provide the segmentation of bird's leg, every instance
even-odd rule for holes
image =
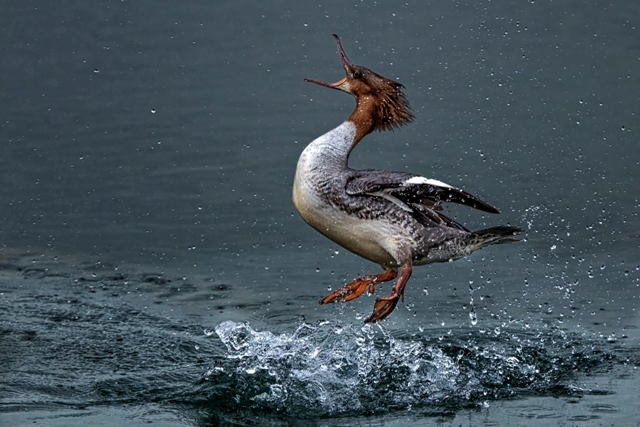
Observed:
[[[386,317],[394,310],[400,298],[404,299],[404,291],[406,284],[411,276],[412,271],[412,267],[410,263],[402,264],[402,271],[400,277],[394,286],[391,293],[388,297],[377,298],[374,304],[374,308],[372,313],[365,321],[365,323],[374,323],[384,319]]]
[[[368,288],[369,292],[373,293],[374,289],[377,284],[393,280],[397,275],[397,270],[393,269],[389,269],[384,272],[379,274],[369,275],[359,278],[336,290],[318,302],[321,304],[325,304],[340,301],[350,301],[360,296]]]

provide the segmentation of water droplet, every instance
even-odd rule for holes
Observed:
[[[475,309],[474,311],[472,306],[472,310],[469,313],[470,321],[473,326],[477,325],[477,316],[475,312]]]

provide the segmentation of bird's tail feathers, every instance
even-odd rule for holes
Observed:
[[[497,226],[490,228],[479,230],[473,232],[474,239],[479,243],[481,247],[494,244],[502,244],[517,241],[514,237],[523,233],[524,233],[524,230],[518,227],[510,226]]]

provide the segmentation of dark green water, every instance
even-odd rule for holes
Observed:
[[[107,2],[101,4],[17,2],[0,5],[1,94],[0,219],[0,424],[9,426],[160,425],[347,425],[638,425],[640,257],[638,102],[640,67],[639,8],[633,3],[532,2],[400,3],[396,2],[307,4],[234,2],[174,4]],[[338,33],[351,60],[404,83],[416,117],[415,123],[397,132],[367,136],[350,158],[353,167],[407,170],[465,188],[501,209],[500,217],[452,207],[447,212],[473,229],[508,223],[528,229],[521,243],[488,248],[458,262],[415,268],[403,302],[382,326],[363,326],[374,299],[366,296],[346,305],[318,306],[317,299],[359,274],[374,273],[379,268],[344,251],[305,225],[296,215],[289,197],[297,157],[308,142],[342,122],[354,104],[348,96],[304,83],[305,76],[333,82],[343,76],[332,39]]]

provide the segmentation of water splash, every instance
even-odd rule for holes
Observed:
[[[442,410],[487,405],[487,401],[521,395],[560,393],[575,393],[567,380],[567,370],[581,366],[592,357],[570,346],[563,348],[564,356],[549,351],[549,340],[567,342],[567,336],[517,336],[502,330],[500,339],[488,331],[476,332],[470,330],[463,343],[458,337],[437,341],[437,345],[429,344],[429,339],[401,338],[391,336],[386,330],[378,326],[356,326],[326,321],[314,324],[302,323],[294,331],[275,334],[269,331],[256,331],[249,324],[226,321],[214,329],[227,350],[223,359],[203,375],[200,383],[215,387],[212,399],[218,408],[229,408],[312,417],[322,416],[371,414],[436,406]]]

